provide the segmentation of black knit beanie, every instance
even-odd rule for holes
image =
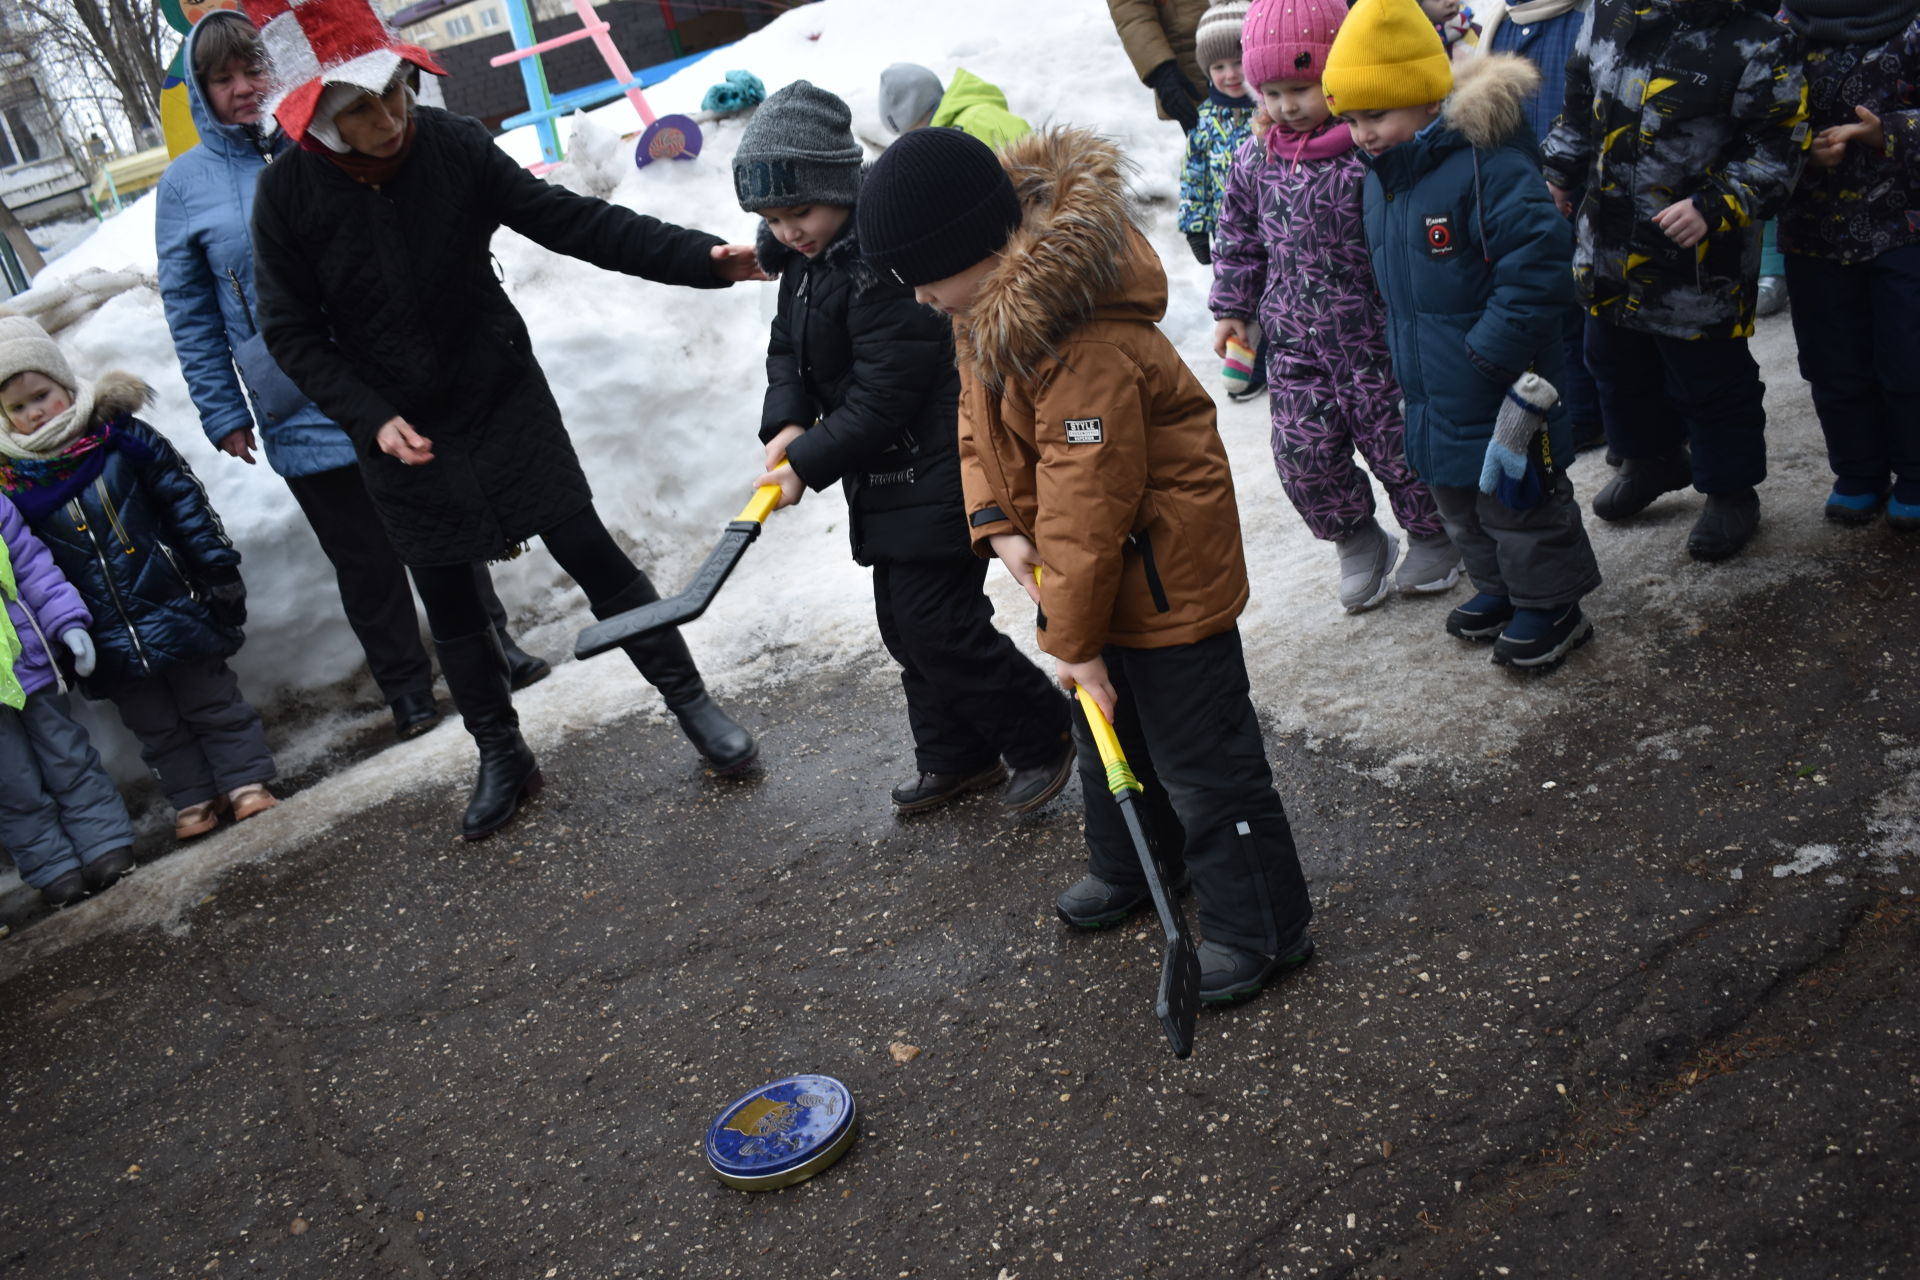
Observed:
[[[1014,188],[994,152],[984,143],[956,128],[926,128],[907,133],[891,145],[868,172],[855,213],[862,258],[883,277],[911,287],[953,276],[1000,250],[1023,218]]]

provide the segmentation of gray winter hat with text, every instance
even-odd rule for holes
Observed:
[[[736,194],[743,211],[753,212],[768,208],[820,204],[853,206],[857,199],[864,154],[851,133],[851,111],[842,99],[801,79],[775,92],[757,109],[744,130],[732,164]]]

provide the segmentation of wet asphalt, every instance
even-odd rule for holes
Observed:
[[[501,836],[470,846],[452,835],[460,794],[440,786],[386,803],[270,862],[235,869],[176,931],[105,931],[0,982],[0,1268],[15,1276],[618,1277],[1846,1277],[1915,1275],[1920,1078],[1915,1056],[1920,714],[1912,689],[1920,544],[1883,536],[1661,646],[1594,684],[1577,717],[1534,731],[1502,761],[1381,781],[1380,761],[1333,743],[1268,742],[1318,905],[1316,962],[1245,1007],[1203,1015],[1194,1057],[1172,1060],[1150,1012],[1158,926],[1074,935],[1052,917],[1051,898],[1080,868],[1076,789],[1037,815],[1009,821],[988,796],[912,820],[893,817],[884,789],[910,770],[899,693],[882,672],[825,672],[735,706],[762,738],[765,767],[744,782],[711,780],[670,726],[642,715],[545,753],[546,795]],[[843,1162],[799,1188],[749,1195],[720,1185],[700,1156],[705,1125],[736,1094],[797,1070],[837,1075],[857,1096],[864,1132]]]

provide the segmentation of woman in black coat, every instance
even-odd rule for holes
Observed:
[[[502,558],[538,535],[603,619],[659,598],[652,584],[616,544],[593,510],[590,490],[521,320],[494,274],[489,242],[502,224],[552,249],[612,270],[696,288],[762,277],[749,250],[542,182],[511,161],[478,122],[415,104],[409,79],[432,59],[409,47],[379,91],[337,83],[285,94],[275,108],[283,128],[303,145],[261,174],[253,222],[261,329],[274,360],[354,441],[366,484],[393,543],[414,574],[451,692],[480,751],[480,771],[462,829],[473,840],[505,824],[541,782],[533,756],[520,736],[498,642],[475,589],[471,563]],[[757,754],[753,738],[712,701],[680,635],[670,632],[626,645],[637,667],[661,692],[689,737],[719,774],[743,770]],[[362,55],[344,66],[365,81],[368,59]],[[315,50],[326,81],[327,50]]]

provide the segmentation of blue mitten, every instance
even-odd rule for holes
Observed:
[[[1536,443],[1544,427],[1546,415],[1560,398],[1557,389],[1537,374],[1524,372],[1507,392],[1497,416],[1494,433],[1487,446],[1479,483],[1480,491],[1495,496],[1511,510],[1526,510],[1538,504],[1544,496],[1544,479],[1535,462]]]
[[[715,85],[708,89],[701,103],[701,109],[723,115],[741,112],[759,104],[766,96],[764,85],[759,78],[744,70],[733,70],[725,73],[726,83]]]

